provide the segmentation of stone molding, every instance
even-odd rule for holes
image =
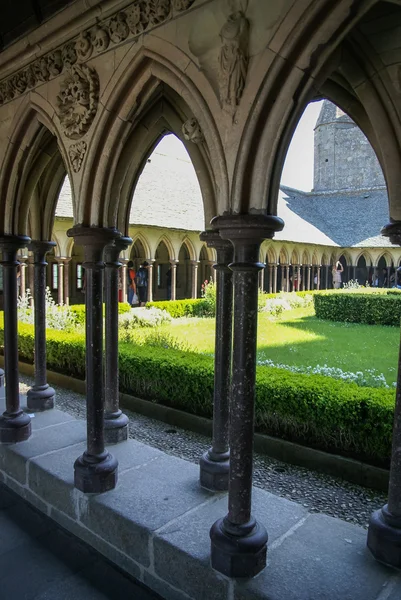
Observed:
[[[137,0],[126,8],[82,31],[78,36],[59,47],[45,54],[20,70],[0,82],[0,106],[11,101],[37,86],[54,78],[65,72],[78,63],[82,63],[104,52],[111,46],[115,46],[130,39],[134,40],[140,35],[170,20],[176,15],[190,8],[196,0]]]
[[[77,143],[70,146],[68,153],[73,170],[76,174],[79,172],[87,149],[87,145],[85,141],[82,140]]]

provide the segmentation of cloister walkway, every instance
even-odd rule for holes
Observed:
[[[120,477],[116,489],[100,495],[84,495],[73,487],[73,462],[85,446],[86,430],[84,421],[62,411],[55,409],[36,414],[32,421],[33,433],[28,441],[0,447],[0,476],[3,482],[72,534],[85,541],[125,571],[169,600],[401,600],[401,574],[376,562],[366,548],[366,529],[323,514],[312,514],[302,505],[259,489],[254,488],[254,514],[267,527],[269,534],[267,569],[251,581],[230,580],[210,568],[209,525],[226,511],[226,493],[212,494],[198,487],[198,466],[131,439],[112,448],[120,463]],[[120,578],[111,567],[91,558],[91,553],[79,546],[76,555],[71,549],[72,540],[51,524],[44,524],[54,536],[55,544],[46,566],[40,563],[41,556],[47,561],[46,550],[31,554],[23,545],[10,561],[9,579],[12,600],[44,600],[48,597],[62,600],[69,584],[88,589],[90,582],[102,581],[100,592],[92,588],[93,599],[107,598],[107,585],[126,586],[135,585]],[[52,584],[61,586],[60,595],[33,595],[34,583],[41,573]],[[147,600],[153,598],[134,586],[124,597]],[[56,551],[57,543],[70,566],[64,566]],[[8,569],[7,551],[0,561],[0,569]],[[62,584],[62,573],[69,569],[72,577]],[[10,540],[6,533],[0,548],[6,548]],[[71,593],[64,598],[80,600],[79,593]],[[22,591],[20,597],[15,595],[16,580]],[[90,600],[92,596],[85,594],[81,597]],[[2,588],[1,597],[8,600]],[[119,598],[117,590],[111,598]],[[81,575],[73,575],[80,568]],[[89,582],[83,577],[87,571]]]

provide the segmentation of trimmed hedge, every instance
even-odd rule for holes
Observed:
[[[395,391],[387,389],[363,388],[322,376],[298,374],[275,368],[257,367],[255,426],[259,432],[276,436],[324,450],[343,454],[388,467],[391,447]],[[120,390],[148,400],[206,417],[212,417],[213,385],[213,358],[199,354],[163,348],[120,344]],[[83,380],[85,376],[85,343],[83,334],[71,334],[50,330],[47,333],[48,368]],[[34,351],[33,326],[20,324],[19,329],[20,358],[32,363]],[[2,318],[0,324],[0,344],[4,343]]]
[[[85,324],[85,304],[79,304],[77,305],[71,305],[70,308],[73,314],[77,324]],[[128,303],[118,303],[118,309],[119,315],[130,311],[131,307]],[[103,314],[105,309],[105,305],[103,305]]]
[[[390,293],[385,293],[342,292],[330,293],[322,292],[314,295],[313,299],[316,316],[320,319],[345,322],[386,325],[400,327],[401,311],[401,296],[398,291],[396,292],[389,290]]]
[[[166,310],[173,318],[188,317],[196,317],[213,316],[210,311],[209,304],[205,299],[202,298],[198,299],[186,299],[180,300],[160,301],[148,302],[145,307],[154,307],[162,310]]]

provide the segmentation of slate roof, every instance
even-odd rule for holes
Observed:
[[[276,235],[274,239],[305,243],[310,243],[329,246],[352,247],[391,247],[389,240],[379,235],[380,228],[388,222],[388,203],[386,187],[367,190],[318,192],[304,192],[281,185],[278,201],[278,215],[285,220],[284,230]],[[130,225],[148,225],[192,231],[203,231],[205,227],[201,194],[196,174],[189,157],[172,140],[165,139],[161,141],[146,164],[138,182],[133,201],[130,216]],[[56,216],[72,218],[72,207],[69,183],[67,177],[57,205]]]
[[[283,218],[286,223],[284,230],[275,236],[275,239],[344,247],[393,247],[388,238],[379,235],[380,228],[389,221],[388,200],[386,187],[367,190],[343,191],[334,191],[319,193],[305,192],[282,186],[278,204],[278,215]]]

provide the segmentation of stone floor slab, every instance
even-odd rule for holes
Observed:
[[[106,494],[89,499],[82,509],[81,520],[88,528],[106,538],[111,543],[145,566],[149,566],[148,543],[149,534],[185,512],[197,506],[212,497],[211,493],[201,489],[198,483],[198,468],[193,464],[168,455],[156,460],[144,466],[121,475],[116,489]]]
[[[248,583],[236,583],[235,600],[336,600],[376,600],[394,572],[376,562],[366,548],[366,531],[358,527],[324,515],[310,515],[303,525],[268,554],[268,566],[258,577]]]

